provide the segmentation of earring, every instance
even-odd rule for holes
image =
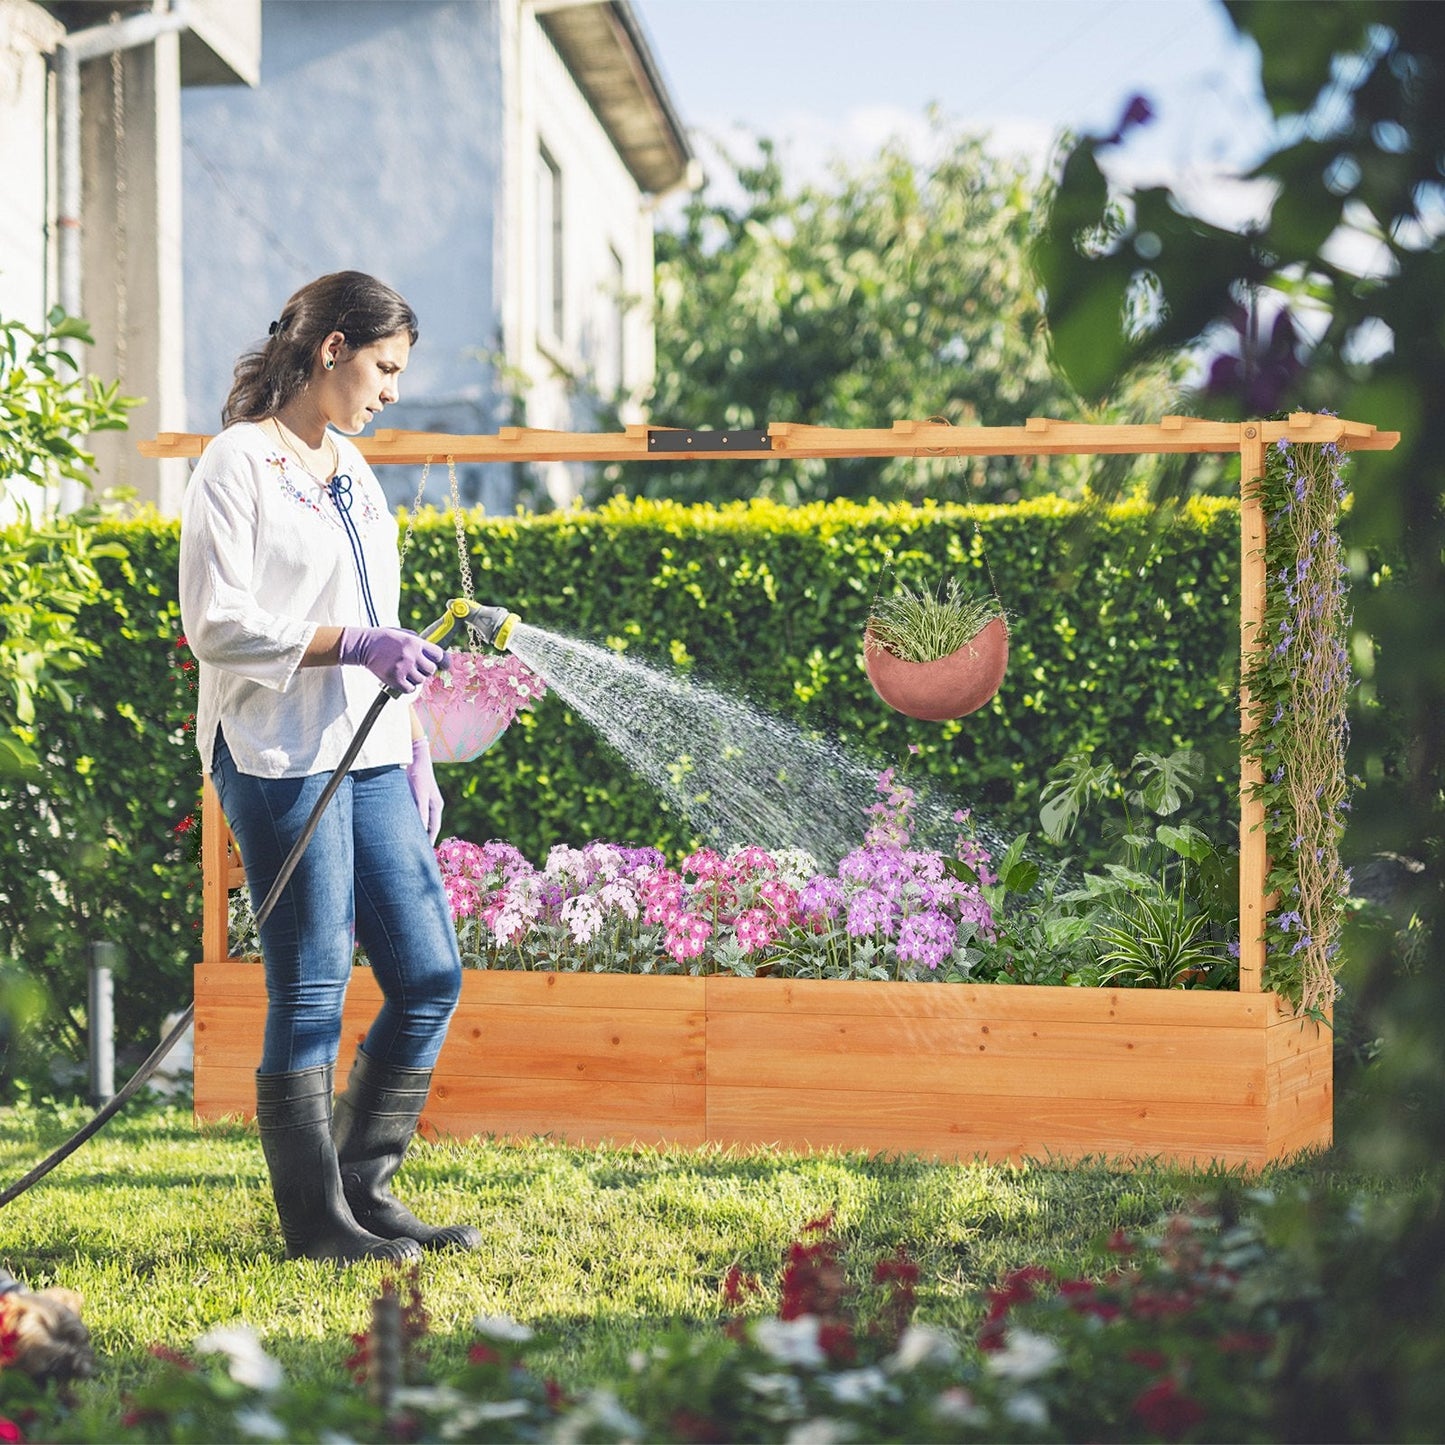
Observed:
[[[329,371],[334,368],[334,361],[331,359],[327,359],[324,363],[324,368]]]

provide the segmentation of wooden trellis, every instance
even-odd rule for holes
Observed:
[[[1054,1050],[1042,1072],[1059,1071],[1060,1087],[1078,1087],[1092,1052],[1120,1050],[1120,1063],[1097,1062],[1097,1083],[1085,1088],[1080,1118],[1049,1117],[1033,1092],[1008,1103],[1014,1075],[970,1074],[957,1099],[999,1098],[1002,1111],[972,1132],[967,1109],[943,1103],[936,1119],[916,1121],[918,1093],[891,1095],[886,1065],[876,1085],[859,1082],[879,1111],[870,1124],[859,1093],[849,1125],[787,1113],[804,1107],[797,1080],[781,1080],[771,1093],[753,1054],[740,1062],[726,1052],[733,1008],[749,1014],[741,1038],[756,1039],[767,990],[781,990],[790,1014],[781,1058],[803,1056],[807,1028],[817,1026],[821,1060],[837,1047],[838,1021],[866,1007],[852,989],[887,990],[886,985],[744,981],[662,979],[651,983],[697,985],[704,1017],[700,1122],[672,1126],[648,1113],[578,1121],[574,1093],[552,1113],[537,1102],[554,1083],[548,1066],[534,1066],[514,1083],[523,1112],[508,1113],[493,1077],[480,1088],[482,1114],[447,1104],[449,1083],[434,1091],[433,1126],[456,1133],[543,1129],[583,1142],[599,1138],[912,1148],[949,1157],[1127,1153],[1253,1164],[1330,1141],[1332,1114],[1329,1038],[1272,994],[1263,999],[1268,867],[1257,764],[1246,756],[1252,708],[1241,696],[1239,997],[1048,989],[990,991],[965,985],[925,990],[928,1012],[949,1014],[947,1041],[998,1014],[1027,1030],[1019,1047]],[[1328,415],[1301,413],[1282,421],[1218,422],[1174,416],[1149,425],[1087,424],[1031,418],[1021,427],[958,428],[935,421],[900,421],[885,429],[835,429],[779,422],[758,430],[712,431],[636,426],[608,435],[514,428],[477,436],[383,430],[357,444],[370,463],[377,464],[670,461],[682,456],[711,459],[1095,455],[1238,454],[1241,468],[1240,609],[1241,678],[1260,647],[1266,595],[1265,520],[1259,494],[1267,447],[1276,443],[1336,445],[1345,450],[1389,450],[1399,434]],[[226,975],[228,895],[245,877],[214,793],[208,788],[203,816],[204,961],[197,971],[197,1111],[208,1118],[247,1108],[244,1049],[214,1055],[217,1085],[202,1082],[209,1048],[235,1036],[245,1009],[260,1007],[259,981]],[[1205,1058],[1197,1093],[1182,1082],[1177,1099],[1163,1103],[1155,1074],[1139,1072],[1151,1050],[1160,1058]],[[209,437],[167,432],[139,446],[147,457],[196,457]],[[752,1127],[760,1089],[779,1123]],[[971,1043],[956,1057],[964,1077],[986,1047]],[[1017,1125],[1015,1104],[1040,1112],[1037,1129]],[[693,1015],[679,1015],[679,1038],[693,1038]],[[730,1069],[757,1086],[746,1093],[728,1080]],[[210,1014],[217,1024],[209,1047],[201,1042]],[[1214,1110],[1215,1144],[1200,1110]],[[472,982],[505,988],[505,981],[487,977]],[[1082,1043],[1079,1026],[1095,1032],[1093,1043]],[[1005,1051],[997,1067],[1020,1063]],[[995,1029],[992,1054],[1005,1048]]]
[[[1167,415],[1157,424],[1129,425],[1075,423],[1030,417],[1021,427],[957,428],[945,422],[903,420],[885,429],[842,429],[778,422],[756,430],[711,431],[635,426],[608,435],[508,427],[491,436],[381,430],[357,444],[370,464],[419,464],[444,459],[460,463],[676,461],[680,457],[721,460],[764,460],[772,458],[948,457],[1080,455],[1239,454],[1241,465],[1240,621],[1242,678],[1257,646],[1265,599],[1264,520],[1256,483],[1263,476],[1265,448],[1281,440],[1294,444],[1336,444],[1347,450],[1388,450],[1396,446],[1400,434],[1328,415],[1297,412],[1284,421],[1221,422]],[[1261,806],[1253,797],[1258,765],[1242,757],[1240,781],[1240,990],[1255,993],[1262,987],[1267,865]],[[153,457],[198,457],[209,436],[163,432],[153,441],[139,444],[142,454]],[[1248,697],[1241,696],[1241,739],[1252,727]]]

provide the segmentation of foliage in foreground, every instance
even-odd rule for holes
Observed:
[[[63,1393],[39,1391],[15,1371],[0,1376],[3,1438],[48,1441],[376,1440],[1009,1441],[1415,1440],[1433,1438],[1445,1400],[1445,1339],[1433,1299],[1402,1293],[1398,1280],[1385,1279],[1379,1304],[1360,1292],[1361,1219],[1381,1204],[1295,1190],[1280,1197],[1229,1189],[1146,1230],[1111,1232],[1082,1271],[1063,1274],[1040,1264],[1010,1270],[986,1292],[982,1327],[967,1340],[914,1320],[919,1267],[902,1246],[873,1262],[860,1289],[828,1215],[811,1221],[786,1251],[775,1295],[735,1265],[719,1283],[721,1318],[714,1327],[667,1331],[633,1353],[624,1372],[569,1391],[534,1366],[539,1340],[532,1328],[506,1316],[479,1316],[463,1366],[438,1370],[427,1359],[427,1313],[418,1270],[386,1280],[348,1365],[353,1381],[292,1380],[245,1324],[209,1330],[188,1354],[160,1348],[161,1369],[127,1398],[120,1421],[74,1410]]]

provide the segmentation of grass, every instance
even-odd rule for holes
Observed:
[[[542,1363],[564,1386],[575,1387],[623,1374],[629,1352],[673,1323],[717,1321],[720,1281],[733,1263],[772,1284],[785,1249],[807,1222],[830,1211],[859,1282],[877,1259],[904,1243],[921,1268],[918,1318],[966,1337],[982,1317],[981,1293],[1006,1270],[1029,1263],[1080,1268],[1089,1242],[1118,1226],[1142,1225],[1238,1176],[1107,1164],[938,1165],[909,1158],[637,1149],[576,1149],[544,1140],[418,1143],[398,1179],[398,1192],[430,1221],[479,1223],[487,1238],[480,1253],[427,1256],[419,1280],[431,1324],[429,1354],[436,1365],[460,1364],[479,1314],[507,1314],[552,1340]],[[252,1324],[292,1378],[343,1382],[352,1334],[365,1328],[385,1267],[365,1264],[346,1269],[283,1259],[257,1136],[246,1126],[196,1126],[188,1107],[148,1104],[123,1116],[0,1214],[0,1262],[32,1288],[58,1283],[81,1292],[101,1372],[78,1392],[87,1411],[120,1411],[123,1395],[154,1370],[153,1343],[184,1351],[212,1326],[242,1321]],[[15,1179],[88,1117],[81,1109],[23,1106],[0,1112],[0,1180]],[[1259,1183],[1304,1173],[1341,1182],[1325,1156],[1260,1176]]]

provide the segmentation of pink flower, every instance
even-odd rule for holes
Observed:
[[[774,940],[775,936],[772,916],[764,908],[752,908],[739,915],[736,924],[737,941],[744,952],[752,952],[767,948]]]

